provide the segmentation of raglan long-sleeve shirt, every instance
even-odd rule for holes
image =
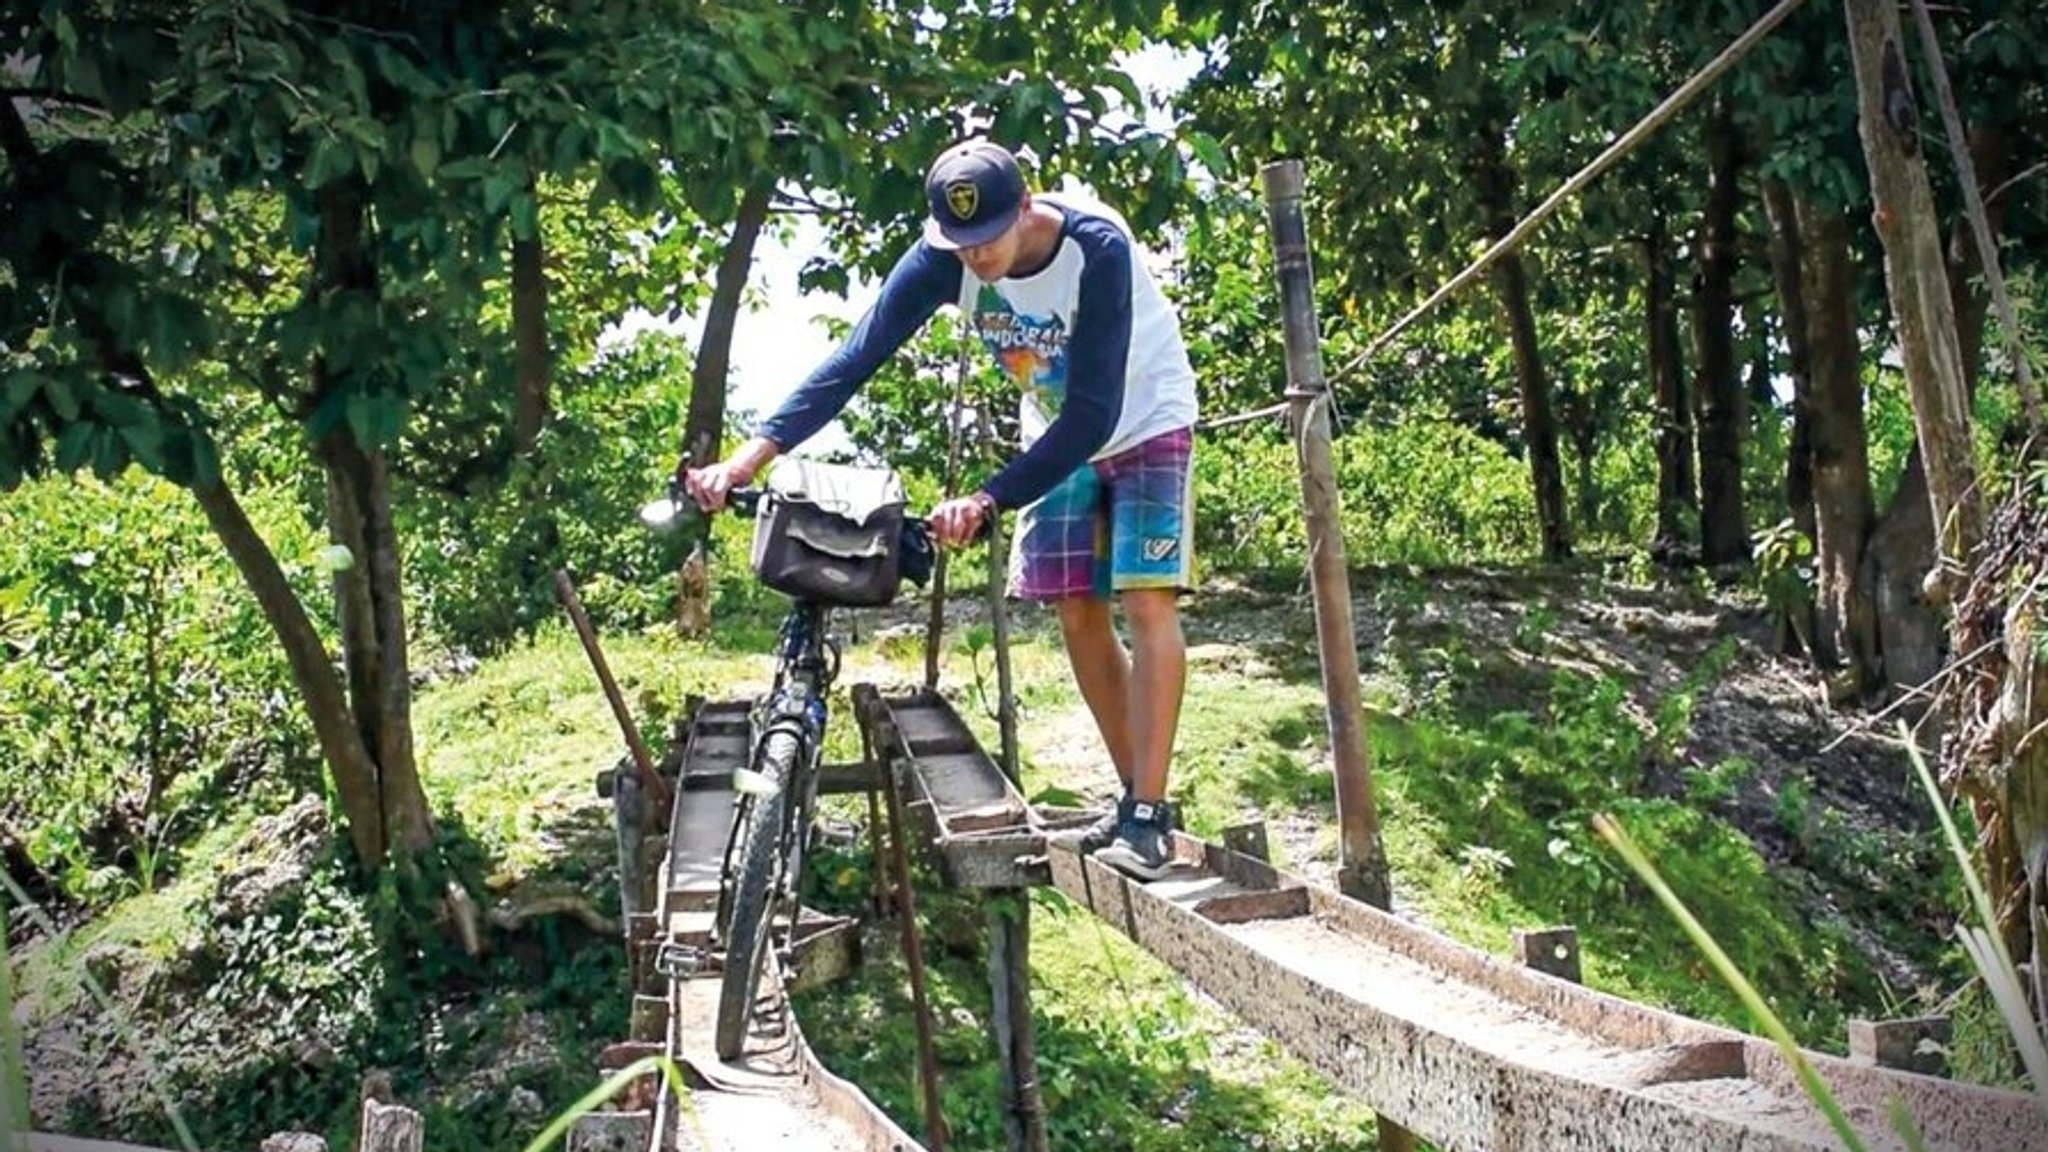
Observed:
[[[1036,198],[1059,208],[1065,217],[1060,242],[1047,264],[1028,275],[984,283],[968,272],[958,257],[918,241],[885,278],[876,302],[832,355],[812,373],[756,431],[785,451],[801,444],[837,415],[885,360],[946,303],[962,308],[972,330],[1020,392],[1020,425],[1025,449],[981,487],[1003,508],[1016,508],[1036,500],[1089,460],[1116,454],[1154,435],[1193,424],[1197,415],[1193,375],[1175,316],[1140,259],[1122,217],[1105,207],[1061,192]]]

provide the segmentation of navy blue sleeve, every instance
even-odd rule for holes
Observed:
[[[1020,508],[1044,495],[1093,456],[1108,440],[1119,421],[1124,397],[1131,330],[1131,269],[1134,252],[1122,233],[1106,221],[1082,220],[1070,233],[1081,246],[1085,256],[1072,332],[1068,343],[1067,386],[1058,413],[1038,441],[998,472],[983,488],[1001,508]]]
[[[897,263],[882,283],[878,298],[840,346],[794,390],[754,432],[787,452],[817,433],[838,414],[878,368],[944,304],[958,299],[963,271],[958,259],[919,240]]]

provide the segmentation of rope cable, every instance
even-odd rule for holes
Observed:
[[[1356,357],[1326,377],[1331,383],[1358,370],[1419,318],[1488,269],[1497,260],[1520,245],[1572,197],[1647,140],[1741,60],[1805,1],[1782,0],[1719,54],[1574,175],[1465,268],[1369,343]],[[1286,413],[1290,404],[1283,402],[1239,414],[1200,422],[1202,430],[1218,429]]]

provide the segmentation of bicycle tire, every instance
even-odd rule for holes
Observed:
[[[732,1060],[742,1052],[771,938],[774,892],[783,854],[782,834],[789,787],[793,777],[798,744],[792,733],[778,731],[768,734],[757,761],[758,770],[781,786],[774,794],[756,797],[746,834],[741,866],[735,879],[725,942],[726,951],[714,1035],[715,1052],[721,1060]]]

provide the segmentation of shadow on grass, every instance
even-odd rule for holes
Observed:
[[[327,949],[368,950],[375,987],[342,1036],[307,1032],[296,1047],[284,1047],[228,1071],[189,1070],[177,1082],[194,1133],[203,1148],[254,1147],[272,1133],[291,1130],[322,1133],[334,1148],[353,1146],[364,1075],[379,1072],[399,1101],[423,1113],[428,1152],[517,1149],[535,1134],[548,1115],[518,1115],[506,1103],[516,1088],[532,1092],[551,1109],[591,1088],[595,1054],[603,1045],[626,1036],[629,1004],[624,950],[617,936],[597,932],[572,916],[537,915],[512,928],[492,923],[486,882],[498,863],[454,814],[443,813],[439,825],[440,859],[408,874],[395,867],[361,879],[338,840],[325,862],[333,884],[280,888],[257,916],[275,922],[278,939],[257,957],[220,957],[193,976],[219,985],[234,965],[260,964],[225,981],[230,987],[303,986],[313,998],[350,993],[320,978]],[[526,883],[580,896],[608,918],[617,918],[616,886],[604,863],[615,859],[612,830],[601,808],[558,825],[559,849],[546,870]],[[457,938],[443,898],[450,880],[461,884],[485,905],[484,951],[472,956]],[[161,1116],[138,1116],[115,1136],[161,1146],[175,1146]],[[360,911],[341,927],[330,921],[337,905]]]
[[[1198,1021],[1190,1001],[1149,988],[1096,987],[1052,995],[1041,977],[1034,981],[1037,1070],[1049,1147],[1105,1151],[1168,1148],[1197,1152],[1232,1152],[1252,1148],[1364,1152],[1377,1146],[1369,1116],[1356,1102],[1330,1100],[1333,1090],[1297,1064],[1279,1068],[1254,1039]],[[909,1133],[924,1134],[910,1002],[902,965],[892,956],[874,957],[848,982],[808,993],[796,1006],[808,1038],[828,1067],[857,1084]],[[991,992],[985,960],[943,951],[928,959],[929,992],[937,1025],[935,1041],[950,1147],[1003,1148],[1005,1092],[989,1030]],[[1043,934],[1049,914],[1036,908],[1034,938]]]

